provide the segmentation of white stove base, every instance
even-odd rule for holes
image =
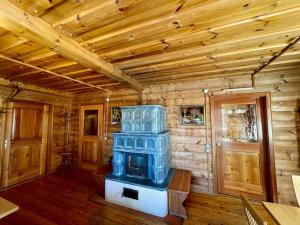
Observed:
[[[163,190],[163,191],[145,187],[120,182],[107,179],[105,179],[105,200],[109,202],[113,203],[130,208],[147,213],[160,217],[165,217],[168,213],[168,195],[167,190]],[[129,198],[123,196],[123,192],[124,188],[132,189],[138,191],[138,200]]]

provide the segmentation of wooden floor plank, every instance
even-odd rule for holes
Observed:
[[[96,183],[91,173],[83,171],[72,171],[64,175],[55,174],[37,179],[9,189],[4,191],[0,192],[1,196],[20,206],[20,210],[0,220],[0,225],[99,225],[116,225],[149,225],[178,224],[178,220],[171,219],[166,220],[130,209],[119,206],[100,200],[96,202],[91,200],[95,194],[96,188]],[[247,224],[241,202],[240,200],[223,196],[212,196],[203,194],[191,193],[185,203],[189,218],[183,222],[186,225],[226,225],[245,225]],[[256,204],[256,207],[271,225],[273,220],[260,204]]]

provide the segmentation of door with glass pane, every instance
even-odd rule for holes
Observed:
[[[91,170],[95,170],[102,166],[102,150],[103,128],[103,105],[85,105],[80,107],[80,121],[79,128],[80,132],[79,141],[79,167],[83,169]]]
[[[262,112],[259,97],[245,97],[241,98],[221,98],[215,101],[216,139],[216,144],[217,154],[216,152],[218,187],[218,192],[224,194],[238,196],[242,193],[253,199],[262,200],[266,200],[266,186],[265,153],[262,127]]]

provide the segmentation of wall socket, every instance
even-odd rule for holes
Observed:
[[[211,145],[207,143],[205,145],[204,143],[204,148],[207,154],[208,153],[211,151]]]

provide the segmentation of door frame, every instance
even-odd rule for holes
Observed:
[[[43,176],[49,174],[50,174],[51,160],[50,154],[51,154],[52,135],[53,125],[53,121],[54,113],[53,115],[54,110],[54,106],[55,105],[42,102],[29,101],[20,99],[16,100],[15,100],[8,102],[3,103],[3,107],[6,107],[10,109],[7,110],[13,110],[9,107],[11,106],[15,103],[20,103],[37,104],[41,104],[44,106],[44,110],[45,110],[45,106],[48,106],[48,111],[47,132],[47,136],[45,136],[45,152],[44,154],[46,158],[45,161],[44,170],[44,174],[39,176]],[[0,191],[3,187],[3,179],[4,173],[3,175],[4,163],[5,147],[6,132],[8,120],[7,122],[7,113],[2,113],[4,114],[0,115],[2,118],[2,122],[0,144],[1,148],[0,149]],[[24,183],[36,178],[33,178],[28,180],[20,182],[21,183]],[[20,183],[16,184],[11,186],[13,186],[17,185]],[[11,130],[11,127],[8,129]]]
[[[100,133],[99,138],[101,149],[100,155],[101,159],[100,164],[101,164],[100,166],[98,161],[97,164],[97,169],[100,169],[104,164],[105,166],[105,158],[104,160],[105,154],[105,141],[104,136],[105,136],[106,116],[106,111],[107,106],[105,102],[104,103],[84,104],[80,104],[79,107],[79,122],[78,129],[79,127],[78,138],[78,164],[80,168],[81,159],[80,159],[82,152],[82,142],[81,138],[83,130],[83,126],[82,128],[83,123],[81,123],[82,117],[84,115],[81,115],[82,111],[82,107],[86,106],[90,106],[91,108],[99,106],[102,106],[102,112],[103,114],[101,118],[102,122],[102,124],[98,129],[99,135]],[[99,116],[99,111],[98,114]]]
[[[212,144],[213,164],[213,168],[214,186],[213,190],[214,194],[218,194],[218,182],[217,184],[218,179],[217,156],[216,133],[217,132],[216,127],[216,111],[215,106],[216,102],[222,99],[233,99],[245,97],[259,97],[262,105],[262,117],[263,115],[262,122],[264,119],[263,129],[262,131],[265,139],[264,140],[266,151],[265,157],[268,159],[268,162],[265,162],[266,170],[268,176],[269,173],[270,177],[266,176],[266,188],[270,193],[268,201],[271,201],[276,203],[278,202],[277,187],[276,179],[275,160],[273,144],[272,129],[271,99],[270,92],[259,92],[255,93],[242,93],[210,96],[211,118]]]

